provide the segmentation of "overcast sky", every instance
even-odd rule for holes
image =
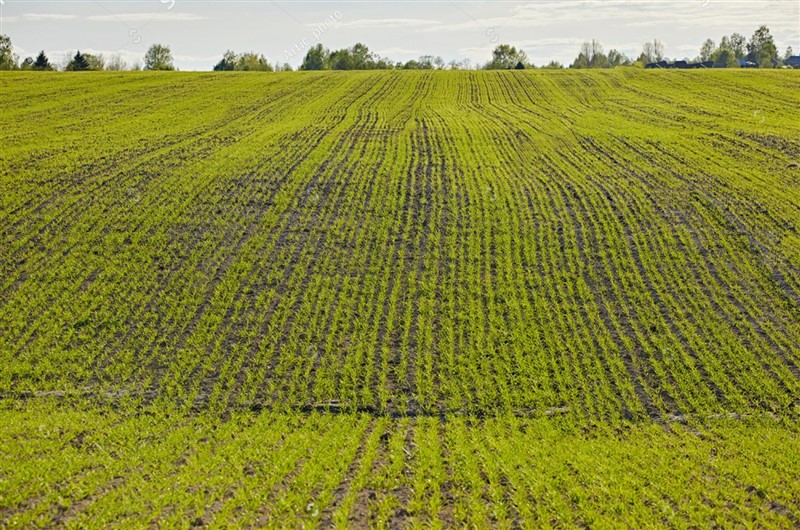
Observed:
[[[782,55],[788,44],[800,55],[800,0],[681,0],[663,1],[560,0],[471,2],[467,1],[355,1],[319,0],[314,2],[257,0],[225,1],[213,0],[150,0],[126,1],[64,0],[56,1],[0,0],[0,32],[10,36],[19,57],[33,56],[42,48],[57,65],[76,50],[107,55],[118,53],[130,63],[141,59],[149,44],[162,43],[171,46],[176,66],[182,70],[210,70],[225,50],[263,52],[271,61],[299,65],[308,46],[321,42],[332,50],[364,41],[372,51],[396,61],[404,61],[424,54],[441,55],[446,61],[468,59],[474,64],[485,62],[496,44],[507,43],[523,48],[537,66],[554,59],[568,65],[576,55],[581,42],[597,37],[607,50],[614,48],[634,57],[639,54],[643,42],[656,38],[664,42],[667,56],[673,58],[696,57],[703,41],[709,36],[718,42],[722,35],[738,32],[749,38],[759,25],[768,24]]]

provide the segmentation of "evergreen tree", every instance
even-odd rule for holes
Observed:
[[[54,70],[43,50],[38,55],[36,59],[33,64],[33,69],[40,71],[49,71]]]
[[[90,69],[90,64],[86,56],[77,51],[76,55],[73,58],[67,65],[66,70],[71,71],[86,71]]]

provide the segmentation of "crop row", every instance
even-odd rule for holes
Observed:
[[[73,76],[46,77],[34,84],[22,74],[8,110],[13,119],[4,131],[2,222],[0,346],[0,394],[80,395],[188,407],[360,411],[385,415],[568,415],[586,419],[667,419],[676,415],[765,412],[794,415],[800,391],[800,283],[796,259],[797,175],[796,111],[786,105],[796,94],[796,79],[787,73],[684,73],[620,73],[408,72],[253,76],[205,76],[108,76],[95,86]],[[746,96],[761,102],[755,114],[732,105]],[[58,91],[60,104],[40,96]]]
[[[155,526],[177,528],[202,525],[282,527],[309,524],[342,528],[357,526],[387,528],[398,525],[502,527],[580,526],[687,527],[708,525],[738,526],[757,521],[763,528],[785,528],[797,524],[798,472],[796,426],[770,419],[705,419],[702,426],[674,422],[668,429],[644,424],[613,428],[595,427],[580,432],[555,420],[495,419],[477,422],[461,418],[377,419],[367,415],[312,415],[235,413],[226,421],[146,409],[137,413],[55,408],[44,403],[30,403],[21,409],[3,411],[0,433],[0,524],[11,527]]]

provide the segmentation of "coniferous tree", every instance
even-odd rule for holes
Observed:
[[[68,64],[66,68],[67,71],[88,71],[90,68],[90,64],[86,56],[79,51],[78,50],[76,54],[73,58]]]
[[[53,70],[53,68],[49,61],[44,51],[41,51],[38,55],[36,59],[33,64],[33,69],[40,71],[49,71]]]

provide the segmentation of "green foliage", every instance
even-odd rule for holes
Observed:
[[[705,61],[713,61],[716,67],[734,68],[739,66],[738,59],[731,43],[731,38],[727,36],[723,36],[718,47],[714,46],[712,41],[706,41],[712,43],[710,50],[706,45],[701,49],[700,60]]]
[[[13,46],[10,37],[4,34],[0,34],[0,70],[12,70],[17,68],[17,63],[18,59],[13,52]]]
[[[699,57],[700,61],[708,61],[712,60],[715,55],[716,51],[716,46],[715,42],[711,39],[707,39],[703,44],[701,48]]]
[[[213,67],[213,71],[273,71],[274,69],[265,56],[257,54],[254,52],[245,52],[240,54],[236,54],[232,51],[228,50],[220,61]]]
[[[214,71],[232,71],[236,69],[237,55],[233,51],[229,50],[223,54],[223,57],[213,68]]]
[[[747,45],[747,59],[757,64],[762,68],[771,68],[778,57],[778,51],[773,38],[767,26],[760,26],[754,33]]]
[[[746,54],[746,38],[742,35],[738,33],[734,33],[730,36],[729,40],[731,48],[735,56],[739,59],[745,58]]]
[[[246,52],[239,55],[236,62],[236,70],[245,71],[273,71],[273,67],[269,63],[264,55],[259,55],[253,52]]]
[[[103,56],[84,53],[77,51],[75,56],[70,60],[66,67],[66,71],[99,71],[104,69],[105,63]]]
[[[435,69],[440,70],[445,68],[445,62],[441,57],[429,55],[424,55],[415,60],[410,60],[405,63],[398,63],[396,67],[399,69],[412,70],[431,70]]]
[[[89,60],[89,54],[83,54],[78,50],[75,55],[66,66],[66,71],[87,71],[91,69],[91,64]]]
[[[735,68],[739,67],[739,63],[735,53],[729,48],[720,46],[713,56],[712,60],[713,60],[716,66],[730,68]]]
[[[32,65],[32,70],[43,71],[49,71],[54,70],[48,59],[44,51],[41,51]]]
[[[357,43],[352,47],[331,52],[329,56],[330,68],[334,70],[362,70],[389,69],[393,66],[370,51],[367,46],[361,43]]]
[[[739,67],[739,60],[747,58],[752,61],[752,60],[747,54],[746,48],[747,44],[745,37],[738,33],[734,33],[729,36],[724,35],[721,39],[718,47],[712,39],[707,39],[702,46],[698,58],[701,61],[713,61],[716,67],[733,68]]]
[[[604,52],[603,46],[598,40],[594,39],[591,42],[587,41],[582,44],[579,54],[570,67],[575,69],[596,68],[608,68],[620,65],[624,62],[623,56],[615,50],[611,50],[614,54],[613,58],[617,65],[611,63],[608,56]]]
[[[144,58],[144,70],[174,70],[173,59],[170,47],[159,44],[154,44],[147,51]]]
[[[551,62],[541,68],[548,69],[562,69],[565,67],[560,62],[553,60]]]
[[[391,69],[395,66],[387,60],[381,58],[369,50],[367,46],[362,43],[357,43],[351,47],[338,50],[330,51],[321,44],[314,45],[308,50],[299,70],[370,70]]]
[[[529,66],[528,56],[522,49],[518,49],[513,46],[506,44],[500,44],[493,50],[492,60],[485,65],[484,69],[490,70],[499,69],[514,69],[520,62],[524,66]]]
[[[314,46],[310,47],[301,65],[300,70],[325,70],[330,69],[330,51],[324,47],[320,42]]]
[[[98,55],[89,54],[85,54],[84,56],[88,64],[88,70],[95,71],[100,71],[105,69],[105,60],[102,54]]]
[[[609,66],[613,68],[621,66],[630,66],[633,62],[626,55],[615,49],[609,51],[607,58]]]

